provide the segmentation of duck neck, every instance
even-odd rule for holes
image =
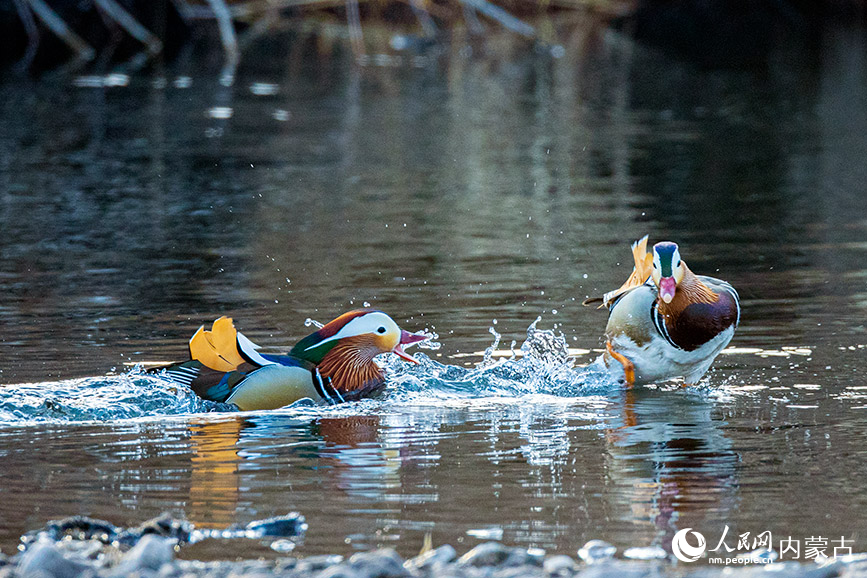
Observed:
[[[698,303],[712,304],[717,302],[718,298],[716,294],[709,288],[687,267],[685,263],[682,263],[684,274],[680,283],[678,283],[674,297],[670,303],[666,303],[661,299],[657,299],[657,306],[659,311],[667,320],[674,319],[685,309],[690,305]]]
[[[342,340],[328,352],[317,366],[323,378],[331,380],[331,385],[339,391],[352,391],[365,388],[384,380],[384,372],[374,363],[373,358],[383,352],[378,348],[364,340],[349,338]]]

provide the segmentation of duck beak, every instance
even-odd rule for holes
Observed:
[[[405,330],[401,330],[401,337],[399,342],[392,351],[394,353],[406,361],[418,364],[419,363],[415,358],[404,351],[402,346],[408,346],[425,340],[429,338],[428,336],[420,334],[414,334],[410,333]]]
[[[667,304],[673,300],[676,289],[676,280],[672,277],[662,277],[659,282],[659,297]]]

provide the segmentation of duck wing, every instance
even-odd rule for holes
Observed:
[[[584,301],[582,305],[589,305],[595,303],[600,303],[599,307],[606,307],[610,309],[615,303],[627,293],[645,285],[651,276],[653,260],[653,255],[647,252],[647,248],[648,236],[646,235],[632,244],[631,248],[634,261],[634,267],[632,272],[626,281],[617,289],[606,293],[601,297],[590,298]]]

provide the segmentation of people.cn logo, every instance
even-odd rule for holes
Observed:
[[[677,532],[672,539],[672,552],[676,558],[684,562],[694,562],[699,559],[706,549],[706,542],[704,536],[700,533],[696,531],[691,531],[691,528],[686,528]],[[696,538],[698,543],[696,547],[691,545],[687,542],[687,534],[691,532]]]

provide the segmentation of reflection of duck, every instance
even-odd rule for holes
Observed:
[[[193,419],[190,425],[191,444],[194,452],[191,465],[189,517],[192,522],[199,528],[225,528],[236,522],[236,510],[239,497],[239,459],[237,444],[244,422],[239,419],[232,419],[228,421],[198,420]]]
[[[740,458],[721,427],[724,423],[713,417],[713,404],[693,396],[659,396],[642,389],[625,392],[623,423],[607,432],[609,462],[607,468],[612,483],[609,500],[613,512],[628,508],[618,516],[640,527],[644,526],[653,532],[652,543],[668,548],[677,529],[687,527],[715,529],[722,524],[737,499],[737,468]],[[719,514],[720,520],[708,520],[715,512]]]
[[[200,328],[190,341],[191,360],[162,368],[171,380],[189,386],[204,399],[235,404],[242,410],[275,409],[292,403],[302,398],[309,398],[331,404],[358,399],[380,389],[384,382],[384,371],[373,362],[374,357],[383,353],[394,353],[407,361],[416,362],[414,358],[404,352],[402,347],[424,340],[427,336],[412,334],[399,328],[389,316],[379,311],[364,309],[345,313],[303,339],[287,355],[269,355],[257,353],[258,347],[235,329],[230,318],[222,317],[215,321],[210,331]]]
[[[632,246],[635,267],[629,279],[619,289],[605,294],[601,301],[610,311],[606,332],[606,351],[601,358],[608,369],[622,371],[628,385],[649,383],[682,376],[687,384],[695,383],[702,377],[721,350],[729,343],[739,322],[740,310],[738,294],[730,284],[716,278],[695,275],[681,258],[678,246],[670,242],[657,243],[650,254],[646,252],[647,236]]]
[[[321,495],[333,499],[335,490],[353,497],[380,498],[385,489],[399,484],[400,455],[398,451],[382,447],[379,441],[380,417],[366,415],[310,420],[280,413],[267,413],[243,418],[193,420],[190,425],[191,459],[189,518],[198,528],[221,529],[237,523],[242,496],[241,487],[249,487],[262,468],[253,466],[247,473],[248,480],[243,479],[243,462],[253,456],[260,466],[272,459],[282,464],[307,463],[310,447],[317,447],[317,454],[313,459],[321,461],[314,471],[307,467],[300,468],[289,486],[299,488],[312,483]],[[370,482],[375,479],[384,479],[382,486]],[[287,503],[291,509],[294,502],[290,499]],[[297,443],[305,439],[310,443]]]

